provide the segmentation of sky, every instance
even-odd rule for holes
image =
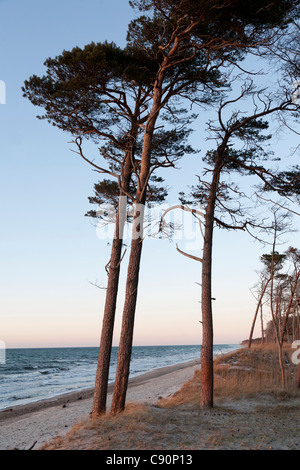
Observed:
[[[113,41],[120,46],[125,45],[127,26],[134,13],[126,0],[54,0],[47,2],[36,0],[0,0],[1,31],[0,96],[0,218],[1,222],[0,239],[0,340],[9,348],[30,347],[99,346],[105,290],[97,288],[94,284],[105,286],[107,277],[104,267],[109,261],[110,242],[85,214],[91,208],[88,201],[98,177],[91,167],[73,152],[70,136],[35,117],[40,111],[22,96],[21,86],[33,74],[41,75],[45,72],[44,61],[76,46],[82,47],[91,42]],[[181,230],[177,240],[145,239],[143,250],[134,338],[134,345],[201,344],[200,303],[201,264],[186,258],[176,252],[176,242],[182,249],[191,248],[193,254],[201,256],[201,237],[187,218],[184,234]],[[213,278],[214,314],[214,344],[230,343],[235,344],[248,337],[256,302],[250,291],[256,282],[260,256],[264,251],[263,247],[243,233],[216,231],[214,242]],[[185,190],[197,181],[196,175],[202,164],[200,156],[187,156],[178,170],[168,170],[165,177],[170,188],[169,205],[177,203],[177,190]],[[120,294],[118,300],[114,345],[118,345],[124,297],[127,253],[122,264]],[[287,150],[287,144],[292,146],[291,136],[288,141],[279,142],[277,149]],[[287,243],[297,245],[299,234],[295,233],[288,238]],[[205,134],[199,130],[196,141],[204,146]],[[204,111],[200,120],[208,119]],[[2,98],[5,83],[5,105]],[[259,327],[255,333],[260,336]]]

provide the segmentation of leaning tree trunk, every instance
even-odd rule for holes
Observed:
[[[249,350],[251,347],[253,336],[254,329],[258,313],[259,309],[262,305],[262,300],[265,293],[267,287],[271,279],[272,278],[269,278],[263,288],[258,301],[254,317],[251,328],[249,336],[248,345]],[[262,342],[263,340],[263,328],[262,330]]]
[[[129,260],[126,287],[126,294],[123,312],[121,335],[118,354],[118,360],[115,383],[114,391],[111,410],[113,414],[123,411],[125,407],[126,396],[130,371],[130,364],[132,348],[135,314],[138,290],[139,274],[143,241],[142,238],[142,225],[143,221],[142,214],[135,213],[133,224],[133,237],[131,245],[131,251]]]
[[[107,392],[109,376],[109,371],[112,345],[116,306],[119,282],[121,255],[123,243],[122,232],[123,231],[122,222],[120,219],[120,206],[117,213],[115,232],[111,253],[105,305],[103,318],[101,338],[99,350],[94,393],[92,416],[97,416],[103,414],[106,410]]]
[[[110,362],[112,346],[116,307],[119,283],[121,257],[123,242],[123,234],[126,218],[126,204],[124,194],[128,191],[130,184],[132,169],[132,152],[132,147],[127,153],[124,170],[118,208],[116,217],[114,238],[112,243],[111,256],[109,266],[108,282],[107,286],[100,344],[95,382],[94,396],[92,414],[93,418],[106,412],[107,391],[108,386]],[[133,137],[136,135],[133,130]]]
[[[144,206],[146,198],[147,184],[150,172],[150,161],[152,136],[153,133],[148,133],[144,139],[145,158],[142,154],[141,169],[134,210],[132,233],[131,247],[128,265],[126,287],[125,301],[123,311],[122,324],[118,354],[118,359],[111,411],[114,414],[124,411],[128,384],[130,369],[135,315],[139,280],[139,274],[143,241],[143,232]]]
[[[153,97],[153,104],[152,109],[149,115],[144,136],[138,187],[136,193],[136,199],[132,234],[131,249],[128,266],[128,271],[126,285],[126,294],[123,312],[121,333],[119,346],[117,370],[111,409],[112,414],[116,414],[122,412],[125,407],[126,396],[129,378],[135,314],[139,277],[139,273],[143,241],[143,225],[144,205],[146,200],[147,186],[150,174],[151,166],[151,152],[153,136],[156,122],[161,108],[162,92],[162,85],[164,77],[164,63],[156,82]]]
[[[260,307],[260,312],[261,328],[261,344],[264,344],[265,340],[264,326],[263,319],[263,305],[261,302]]]

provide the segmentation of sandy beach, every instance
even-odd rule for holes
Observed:
[[[20,406],[0,412],[0,450],[12,450],[16,449],[23,450],[30,449],[33,445],[33,450],[37,450],[46,442],[57,436],[64,436],[76,423],[88,418],[92,408],[93,389],[88,389],[83,391],[66,394],[51,400],[44,400],[34,403]],[[145,403],[154,404],[161,398],[165,398],[179,390],[183,384],[192,378],[196,370],[200,368],[198,360],[188,362],[155,370],[133,378],[130,380],[127,397],[127,402]],[[112,383],[109,387],[108,404],[109,409],[112,396]]]
[[[97,419],[89,419],[92,408],[93,389],[63,395],[51,400],[46,400],[0,412],[0,450],[142,450],[299,450],[300,409],[299,390],[296,385],[295,365],[287,360],[287,384],[284,391],[279,380],[277,350],[269,346],[257,346],[250,351],[244,348],[219,356],[215,361],[215,404],[212,410],[201,409],[199,399],[201,376],[200,362],[196,360],[159,369],[131,378],[128,390],[126,409],[121,415],[113,416],[109,413]],[[111,403],[113,385],[110,384],[108,398],[108,411]],[[285,351],[290,354],[292,349],[287,345]]]

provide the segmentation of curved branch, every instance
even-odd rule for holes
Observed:
[[[189,258],[193,259],[202,263],[204,261],[201,258],[194,256],[190,254],[184,252],[178,248],[178,245],[176,245],[176,250],[183,255]]]
[[[71,151],[81,156],[83,159],[84,160],[96,169],[95,171],[102,173],[108,174],[116,178],[118,178],[118,175],[111,171],[101,167],[97,165],[90,160],[86,157],[84,155],[82,149],[82,139],[79,137],[78,137],[71,143],[75,143],[77,145],[78,149],[78,151],[72,150],[71,148]]]
[[[161,218],[161,222],[162,222],[167,213],[170,212],[170,211],[178,208],[184,211],[191,212],[194,216],[199,215],[199,216],[204,218],[205,216],[206,215],[202,212],[198,210],[190,208],[186,206],[179,204],[175,205],[174,205],[165,210],[165,211]]]

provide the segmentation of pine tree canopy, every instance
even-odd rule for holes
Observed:
[[[299,14],[299,2],[295,0],[277,0],[270,2],[266,0],[259,0],[248,2],[241,0],[183,0],[131,0],[130,4],[139,11],[144,12],[143,16],[132,22],[129,29],[128,40],[133,45],[143,38],[145,46],[153,47],[154,42],[159,43],[165,36],[165,45],[167,46],[171,32],[176,30],[176,34],[190,43],[201,48],[219,49],[228,46],[234,47],[238,45],[248,47],[263,41],[265,32],[275,27],[284,27],[294,17]]]

